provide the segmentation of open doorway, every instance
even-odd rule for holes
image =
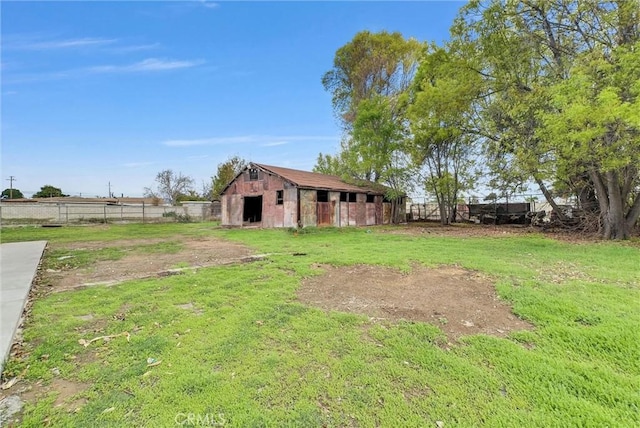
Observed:
[[[262,210],[262,196],[258,196],[254,197],[244,197],[243,222],[247,222],[252,223],[261,222]]]

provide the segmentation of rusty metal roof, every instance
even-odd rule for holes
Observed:
[[[304,188],[328,190],[358,193],[366,193],[382,195],[386,192],[386,187],[378,183],[363,181],[358,185],[346,183],[344,180],[337,176],[298,170],[261,164],[255,163],[251,163],[250,167],[253,166],[263,170],[263,171],[277,175],[290,182],[298,187]]]

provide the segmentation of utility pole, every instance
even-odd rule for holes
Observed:
[[[17,181],[15,177],[16,176],[10,176],[10,178],[6,180],[9,181],[10,181],[10,188],[9,199],[13,199],[13,181]]]

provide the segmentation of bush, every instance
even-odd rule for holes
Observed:
[[[175,219],[177,223],[188,223],[192,222],[192,219],[190,215],[186,214],[179,214],[174,211],[170,211],[162,214],[163,215],[161,216],[166,218],[171,217]]]

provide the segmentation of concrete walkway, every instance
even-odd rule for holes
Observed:
[[[0,245],[0,373],[9,354],[15,334],[19,325],[24,307],[34,278],[47,241],[34,241],[30,242],[8,243]]]

